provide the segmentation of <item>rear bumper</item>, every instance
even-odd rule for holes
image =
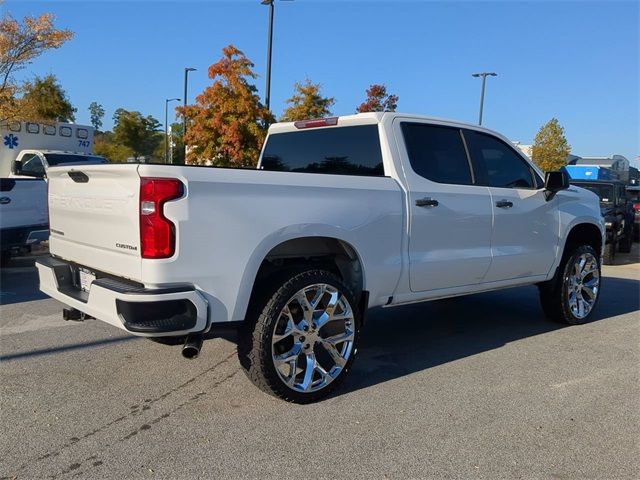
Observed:
[[[196,332],[202,332],[208,330],[208,304],[204,297],[191,285],[172,286],[164,288],[149,289],[112,277],[97,278],[91,285],[89,292],[82,291],[78,286],[76,266],[71,263],[49,256],[36,260],[39,276],[40,290],[57,300],[88,315],[139,336],[147,337],[178,336]]]

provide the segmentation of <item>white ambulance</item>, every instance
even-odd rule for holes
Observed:
[[[48,124],[16,121],[0,123],[0,249],[4,264],[12,253],[30,251],[32,246],[48,239],[48,218],[46,172],[50,166],[76,164],[80,165],[102,163],[107,163],[106,159],[92,154],[94,131],[93,127],[66,123],[52,123]]]

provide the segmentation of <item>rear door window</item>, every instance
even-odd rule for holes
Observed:
[[[292,172],[369,176],[384,176],[384,170],[378,129],[378,125],[362,125],[358,126],[302,130],[293,132],[271,134],[267,140],[262,157],[261,166],[262,170]]]
[[[422,123],[402,122],[401,128],[411,166],[415,173],[429,180],[439,183],[469,185],[473,183],[470,167],[459,128],[447,127]]]

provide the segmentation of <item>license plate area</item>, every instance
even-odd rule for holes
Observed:
[[[82,267],[78,267],[78,286],[80,290],[87,293],[90,291],[91,285],[96,279],[96,274],[88,269]]]

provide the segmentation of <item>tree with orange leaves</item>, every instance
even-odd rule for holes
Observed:
[[[373,84],[366,90],[367,97],[366,101],[359,105],[356,110],[358,113],[369,112],[382,112],[386,111],[393,112],[396,110],[399,97],[396,95],[388,94],[385,85]]]
[[[20,22],[7,13],[0,20],[0,122],[16,118],[30,118],[36,120],[37,113],[31,109],[28,101],[17,98],[21,89],[15,82],[13,76],[15,72],[25,68],[35,58],[50,49],[56,49],[72,38],[72,31],[56,29],[53,23],[53,14],[46,13],[36,17],[28,16]]]
[[[196,97],[196,104],[177,108],[178,114],[186,116],[188,126],[185,141],[187,148],[187,156],[186,163],[237,167],[256,166],[260,150],[265,139],[269,123],[273,121],[273,115],[260,102],[255,85],[249,82],[258,76],[252,71],[254,64],[236,47],[229,45],[223,49],[223,58],[209,67],[208,75],[214,82]]]

